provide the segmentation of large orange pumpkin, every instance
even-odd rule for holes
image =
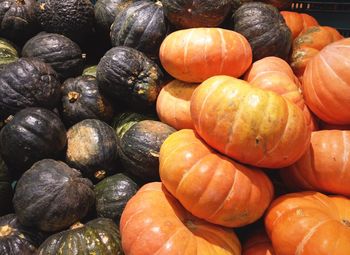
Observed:
[[[317,129],[317,125],[315,119],[311,114],[304,101],[301,91],[300,85],[291,68],[285,60],[275,57],[267,57],[253,63],[249,70],[245,75],[245,80],[249,82],[251,85],[267,90],[273,91],[282,96],[286,99],[300,107],[303,111],[309,127],[312,131]]]
[[[295,74],[300,78],[301,78],[305,70],[307,64],[309,60],[313,57],[323,48],[329,44],[335,41],[342,39],[343,37],[335,28],[324,26],[314,26],[308,28],[297,37],[293,42],[292,52],[290,62],[290,64]]]
[[[350,196],[350,159],[350,131],[330,130],[325,130],[321,131],[317,131],[312,133],[310,146],[307,152],[294,164],[281,172],[283,179],[292,187],[304,190],[314,190],[343,195]]]
[[[306,29],[311,26],[315,26],[319,25],[316,19],[308,14],[288,11],[282,11],[280,12],[284,19],[287,25],[290,29],[292,33],[292,38],[293,40],[302,32]]]
[[[195,217],[185,210],[178,202],[165,188],[160,182],[145,184],[128,202],[122,214],[120,224],[120,230],[122,241],[122,246],[126,255],[173,255],[177,254],[186,255],[239,255],[241,251],[240,243],[232,229],[222,227],[206,222]]]
[[[264,230],[260,230],[255,232],[248,236],[248,238],[244,243],[242,249],[242,255],[274,255],[276,254],[273,249],[272,244]]]
[[[196,88],[192,96],[191,101],[191,115],[195,128],[199,134],[209,145],[223,153],[241,162],[260,167],[273,168],[278,168],[291,165],[299,159],[308,148],[310,141],[311,131],[308,126],[302,110],[294,104],[286,100],[281,96],[273,92],[254,87],[245,81],[226,76],[215,76],[208,79]]]
[[[273,202],[268,211],[265,218],[265,224],[267,232],[272,242],[276,254],[287,255],[348,255],[350,251],[350,200],[344,197],[329,197],[320,193],[314,192],[303,192],[299,193],[293,193],[282,196]]]
[[[310,60],[306,68],[303,79],[303,92],[305,101],[310,109],[322,120],[331,124],[338,124],[343,125],[350,124],[350,69],[350,38],[340,40],[329,45],[324,48],[315,56]]]
[[[163,122],[173,127],[178,130],[188,128],[193,128],[193,125],[190,113],[190,100],[193,92],[198,85],[184,82],[177,80],[173,80],[164,86],[161,90],[158,96],[156,104],[156,108],[159,119]]]
[[[167,36],[162,43],[160,49],[160,60],[162,65],[168,73],[177,79],[188,82],[197,83],[201,82],[210,77],[216,75],[227,75],[235,77],[239,77],[248,69],[252,62],[252,51],[250,45],[244,36],[234,31],[218,28],[193,28],[176,31]]]
[[[186,209],[196,216],[209,222],[229,227],[237,227],[246,225],[255,221],[261,217],[273,198],[273,186],[268,177],[260,170],[248,167],[235,162],[221,155],[214,151],[202,141],[194,131],[189,129],[184,129],[174,133],[167,138],[161,146],[160,155],[160,175],[162,182],[170,193],[174,195]]]

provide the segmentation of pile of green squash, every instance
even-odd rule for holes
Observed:
[[[0,255],[88,255],[121,255],[186,254],[190,255],[223,254],[239,255],[242,251],[239,241],[245,241],[251,229],[262,229],[261,219],[237,228],[238,240],[231,228],[218,226],[198,219],[189,212],[183,213],[180,203],[162,186],[156,186],[161,182],[160,169],[160,151],[162,144],[186,122],[186,128],[194,129],[189,114],[189,105],[185,106],[199,82],[175,80],[172,71],[175,65],[184,65],[181,56],[172,55],[171,65],[159,56],[167,54],[171,49],[162,50],[164,40],[174,32],[187,29],[216,28],[240,34],[251,47],[250,56],[243,56],[247,64],[238,76],[242,76],[252,62],[270,56],[275,56],[285,60],[289,58],[292,41],[291,32],[279,11],[289,6],[291,1],[277,0],[266,1],[222,0],[215,1],[165,0],[0,0]],[[171,220],[167,210],[174,210],[179,219],[186,218],[186,227],[197,236],[196,231],[206,231],[203,240],[213,246],[205,250],[179,247],[176,254],[173,245],[179,245],[177,240],[165,244],[154,253],[153,241],[132,244],[134,248],[129,247],[130,237],[122,233],[129,221],[144,217],[142,225],[155,219],[164,221],[170,230],[176,227]],[[130,199],[134,199],[144,211],[135,212],[136,208],[127,208],[136,214],[129,218],[123,212]],[[269,176],[277,192],[285,193],[285,187],[278,175],[270,172]],[[174,165],[182,165],[177,160],[187,156],[173,148]],[[164,213],[143,215],[157,205],[164,209]],[[154,227],[149,239],[166,237]],[[237,247],[222,243],[228,237]],[[190,41],[189,37],[177,39],[187,45]],[[174,106],[183,107],[181,115],[174,110]],[[183,233],[182,242],[186,243],[187,236]],[[207,50],[198,47],[198,52]],[[135,227],[134,232],[143,230]],[[151,195],[151,191],[159,193]]]

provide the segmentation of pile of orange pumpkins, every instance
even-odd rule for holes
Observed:
[[[272,55],[253,62],[251,46],[242,34],[220,28],[195,28],[178,30],[167,36],[160,46],[160,61],[163,67],[174,79],[163,87],[157,99],[157,112],[160,120],[178,130],[167,138],[161,147],[159,157],[161,182],[146,183],[127,204],[120,221],[122,244],[125,254],[188,254],[273,255],[350,255],[350,198],[350,140],[350,38],[343,38],[336,29],[318,25],[316,20],[309,15],[283,11],[282,14],[293,35],[293,45],[288,62]],[[237,237],[235,230],[255,226],[249,230],[242,245]],[[275,184],[282,181],[282,188]]]

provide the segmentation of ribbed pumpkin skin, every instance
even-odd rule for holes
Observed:
[[[229,13],[231,5],[230,1],[224,0],[215,1],[209,0],[193,1],[195,0],[161,0],[164,7],[165,14],[172,24],[179,28],[211,27],[215,27],[222,23],[228,13]]]
[[[304,98],[309,108],[322,120],[331,124],[338,124],[342,125],[346,124],[350,124],[350,111],[348,111],[350,104],[350,77],[349,73],[350,59],[350,38],[346,38],[331,44],[322,49],[319,53],[310,60],[305,70],[303,78],[303,90]]]
[[[196,83],[201,82],[210,77],[216,75],[227,75],[235,77],[239,77],[248,69],[252,62],[252,53],[251,48],[247,40],[241,35],[233,31],[217,28],[194,28],[190,29],[179,30],[168,35],[162,43],[160,50],[160,61],[167,72],[175,78],[183,81]]]
[[[239,255],[241,251],[240,244],[233,230],[215,225],[201,220],[193,216],[185,210],[173,196],[159,182],[155,182],[144,185],[128,203],[122,215],[120,225],[120,230],[122,238],[122,246],[125,254],[132,255],[152,255],[156,254],[163,255],[173,254],[192,255]]]
[[[19,222],[15,214],[8,214],[0,218],[0,254],[5,255],[32,255],[36,254],[37,247],[44,241],[45,237],[43,233],[35,229],[22,226]]]
[[[291,102],[297,105],[301,109],[303,110],[305,117],[309,127],[312,131],[317,129],[317,124],[306,105],[302,96],[300,86],[298,79],[294,74],[288,63],[281,59],[276,57],[267,57],[254,62],[245,76],[245,80],[254,86],[267,90],[273,91],[280,95]]]
[[[52,235],[38,248],[37,255],[84,255],[89,254],[118,255],[122,255],[124,254],[121,248],[120,237],[119,231],[117,225],[112,220],[104,218],[97,218],[79,227],[72,226],[71,229]]]
[[[115,46],[128,46],[136,49],[151,57],[158,57],[159,53],[158,51],[161,44],[167,33],[167,24],[164,15],[162,6],[160,2],[154,2],[147,0],[141,0],[143,1],[138,1],[130,5],[118,14],[112,24],[110,33],[112,45]]]
[[[270,168],[278,168],[291,165],[301,157],[309,146],[311,131],[308,127],[302,111],[300,108],[284,99],[275,93],[256,88],[241,80],[226,76],[214,76],[201,84],[194,92],[191,99],[191,115],[196,130],[199,134],[209,145],[223,153],[243,163],[250,164],[254,166]]]
[[[294,40],[292,52],[290,60],[290,64],[295,74],[300,78],[301,78],[305,70],[307,63],[323,48],[329,44],[338,40],[343,39],[343,37],[335,28],[324,26],[314,26],[308,28],[303,32]]]
[[[243,245],[242,250],[242,255],[276,255],[276,254],[273,249],[272,244],[264,230],[260,231],[257,231],[257,232],[250,235],[249,236],[247,240]]]
[[[344,197],[329,197],[320,193],[314,192],[301,192],[288,194],[280,197],[273,202],[265,218],[265,224],[267,232],[272,242],[276,254],[291,255],[327,255],[332,254],[341,255],[345,255],[349,254],[350,246],[350,215],[349,210],[350,204],[350,200]]]
[[[305,13],[301,13],[288,11],[281,11],[280,13],[283,17],[287,25],[290,29],[292,33],[292,40],[293,40],[301,33],[306,29],[311,26],[317,26],[319,25],[316,19],[309,15]]]
[[[247,38],[252,48],[253,54],[253,58],[255,61],[268,56],[276,56],[283,59],[287,59],[290,49],[292,41],[292,37],[291,32],[277,8],[271,5],[259,2],[249,2],[251,3],[246,3],[236,10],[234,14],[234,30]]]
[[[190,100],[193,93],[198,84],[188,83],[177,80],[173,80],[164,86],[160,92],[157,99],[156,108],[159,119],[163,122],[169,125],[178,130],[183,129],[190,128],[194,128],[191,117],[190,110]]]
[[[273,188],[272,184],[266,175],[261,171],[257,169],[247,167],[237,163],[213,151],[193,130],[187,129],[183,129],[169,136],[162,145],[160,153],[160,176],[163,184],[172,195],[177,198],[184,207],[195,216],[212,223],[228,227],[239,227],[252,223],[261,217],[269,205],[273,197]]]
[[[332,193],[346,196],[350,196],[350,188],[348,184],[350,181],[350,174],[348,170],[350,166],[348,159],[350,148],[350,131],[330,130],[325,130],[321,131],[313,132],[311,138],[311,144],[308,150],[301,159],[291,166],[280,172],[286,182],[292,187],[304,190],[316,190],[322,192]]]

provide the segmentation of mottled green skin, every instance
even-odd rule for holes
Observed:
[[[93,65],[93,66],[86,67],[83,71],[82,77],[83,76],[88,76],[86,75],[94,76],[96,79],[96,71],[97,65]]]
[[[8,172],[8,169],[0,155],[0,199],[1,203],[0,212],[0,216],[2,216],[11,212],[12,210],[12,203],[13,191],[11,185],[11,179]]]
[[[249,42],[252,48],[254,62],[268,56],[275,56],[286,60],[288,57],[292,42],[292,35],[290,30],[286,24],[284,18],[279,12],[277,8],[271,5],[259,2],[250,2],[244,4],[235,11],[234,16],[234,30],[244,36]]]
[[[137,123],[127,130],[120,140],[119,147],[119,153],[121,162],[125,170],[135,176],[145,181],[160,181],[159,172],[159,152],[162,144],[169,135],[176,131],[175,129],[159,121],[145,120]]]
[[[4,39],[0,38],[0,70],[6,65],[13,62],[17,60],[19,56],[17,51],[9,42]]]
[[[102,218],[98,218],[85,224],[84,226],[64,231],[53,235],[46,240],[38,249],[37,255],[123,255],[118,227],[111,219]]]
[[[50,64],[52,68],[56,71],[62,81],[70,77],[75,77],[81,74],[83,70],[84,60],[82,56],[82,52],[78,44],[77,44],[65,36],[59,34],[51,33],[47,33],[43,32],[33,37],[27,41],[22,50],[22,57],[32,57],[39,58],[46,63]]]
[[[215,27],[222,23],[229,12],[231,8],[231,0],[221,0],[217,1],[209,0],[200,0],[202,1],[194,0],[161,0],[164,7],[164,14],[169,20],[172,24],[179,28],[211,27]]]
[[[97,72],[96,74],[98,83],[101,90],[118,102],[122,102],[132,109],[143,110],[155,107],[157,97],[160,91],[163,80],[163,73],[157,64],[147,57],[144,53],[132,48],[124,46],[119,46],[111,49],[102,57],[97,67]]]
[[[87,35],[91,32],[93,27],[94,21],[94,7],[92,3],[88,0],[38,0],[35,7],[35,13],[37,17],[38,21],[42,28],[42,30],[52,33],[62,34],[66,36],[75,41],[81,41]]]
[[[18,221],[15,214],[8,214],[0,218],[0,229],[3,227],[8,227],[12,230],[4,235],[0,232],[0,255],[34,255],[36,251],[39,246],[45,239],[45,235],[34,228],[30,228],[22,226]]]
[[[95,195],[93,191],[93,185],[90,180],[83,178],[78,170],[71,168],[63,162],[50,159],[44,159],[36,163],[28,170],[24,173],[17,183],[13,200],[14,209],[20,223],[26,226],[34,227],[46,232],[55,232],[63,230],[85,217],[89,209],[95,204]]]
[[[96,198],[96,206],[97,216],[102,217],[109,218],[114,220],[114,222],[119,223],[120,218],[126,204],[132,196],[134,196],[139,188],[137,184],[131,179],[125,175],[121,173],[108,177],[96,184],[94,189]]]
[[[167,21],[165,18],[163,11],[163,7],[159,2],[155,3],[148,0],[141,0],[130,5],[121,12],[118,15],[111,26],[111,33],[110,31],[111,41],[113,46],[128,46],[136,49],[144,53],[151,58],[158,58],[159,54],[159,48],[167,33]]]

